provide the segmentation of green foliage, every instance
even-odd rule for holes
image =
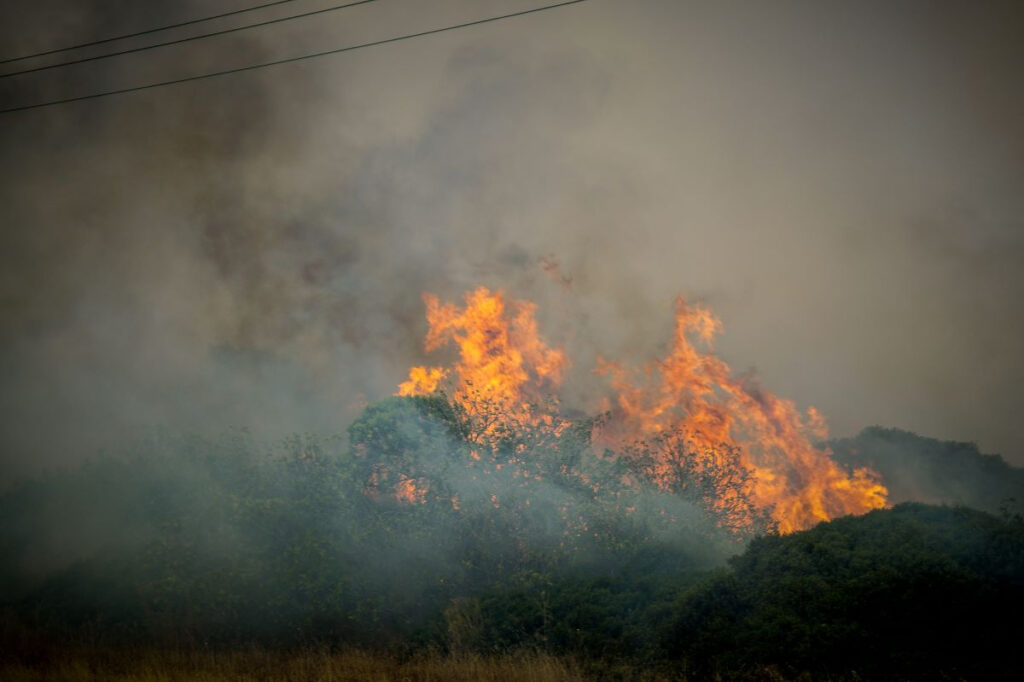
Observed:
[[[681,599],[666,641],[669,652],[694,664],[705,673],[741,674],[764,666],[776,666],[793,674],[804,670],[819,676],[856,672],[869,678],[935,679],[942,675],[968,679],[997,679],[1008,674],[1021,632],[1018,616],[1024,604],[1024,524],[968,509],[906,504],[860,517],[845,517],[798,534],[755,538],[745,553],[731,560],[731,569],[715,575]]]
[[[323,605],[346,587],[338,577],[352,560],[347,546],[359,530],[337,521],[359,502],[353,497],[343,458],[327,456],[318,440],[293,438],[274,452],[261,451],[243,434],[217,440],[161,434],[140,443],[125,458],[103,460],[74,473],[55,475],[23,486],[3,499],[4,570],[20,577],[6,601],[31,614],[34,625],[48,629],[74,631],[88,628],[118,637],[231,639],[238,631],[253,636],[301,628],[323,616]]]
[[[999,518],[971,510],[908,505],[820,525],[801,534],[756,536],[728,568],[707,573],[744,547],[729,520],[756,517],[739,494],[732,508],[712,505],[720,491],[742,492],[744,480],[725,451],[702,454],[722,459],[714,472],[694,465],[682,441],[641,443],[625,458],[598,457],[589,446],[592,420],[534,419],[551,405],[503,422],[481,405],[472,414],[441,396],[389,399],[368,407],[343,438],[297,437],[267,448],[241,432],[214,439],[160,432],[116,456],[21,484],[0,498],[0,590],[5,626],[52,636],[96,637],[104,641],[223,644],[254,640],[274,645],[321,643],[495,654],[529,650],[618,665],[675,666],[694,676],[757,676],[770,669],[786,675],[994,679],[1010,668],[1009,655],[1021,633],[1013,618],[1024,604],[1024,522],[1018,514]],[[654,469],[669,446],[673,467]]]
[[[117,639],[225,642],[254,639],[281,643],[312,639],[397,645],[415,642],[450,645],[446,614],[463,599],[496,598],[527,575],[545,576],[564,595],[574,576],[587,579],[626,564],[647,546],[664,546],[683,564],[700,567],[717,561],[733,541],[672,494],[623,485],[623,465],[589,453],[590,421],[500,421],[480,409],[472,415],[440,396],[388,399],[370,406],[348,429],[349,447],[339,440],[297,436],[268,449],[241,432],[216,439],[162,432],[137,443],[118,457],[105,458],[76,471],[54,474],[25,484],[0,499],[0,546],[3,550],[4,604],[26,626],[53,633],[95,632]],[[525,630],[521,641],[506,634],[486,637],[477,644],[509,648],[535,644],[536,634]],[[556,647],[575,647],[578,640],[563,633],[552,640]],[[411,484],[416,494],[400,495]]]
[[[659,636],[671,615],[673,603],[681,592],[706,574],[675,548],[652,544],[635,552],[624,562],[598,570],[573,570],[544,573],[524,572],[483,592],[471,602],[475,612],[473,637],[463,636],[476,650],[491,653],[502,653],[526,647],[547,652],[569,653],[582,659],[608,659],[652,663],[661,656],[658,646]]]

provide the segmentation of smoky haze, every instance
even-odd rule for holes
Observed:
[[[1016,413],[1024,399],[1020,302],[1024,289],[1024,159],[1021,12],[1017,3],[733,3],[590,2],[460,31],[226,77],[8,115],[1,122],[3,231],[0,235],[0,446],[6,478],[81,461],[116,440],[157,425],[214,430],[240,425],[273,435],[306,430],[340,432],[363,405],[393,392],[410,364],[423,361],[423,290],[452,300],[479,283],[539,302],[540,329],[552,344],[566,344],[575,363],[569,392],[586,399],[594,354],[644,362],[668,343],[673,297],[701,298],[716,310],[726,329],[717,349],[735,368],[753,368],[773,392],[821,410],[840,437],[871,424],[892,425],[940,438],[972,441],[1024,464]],[[516,0],[414,2],[386,0],[318,18],[0,81],[6,107],[325,50],[538,6]],[[0,6],[1,43],[6,57],[243,7],[246,3],[39,0],[30,7]]]

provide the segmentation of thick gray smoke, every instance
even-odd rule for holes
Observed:
[[[822,410],[840,436],[870,423],[892,424],[944,438],[975,440],[1020,462],[1016,409],[1024,400],[1024,363],[1019,359],[1024,153],[1019,10],[1008,4],[824,7],[811,2],[780,5],[593,1],[498,24],[283,67],[17,114],[0,118],[3,225],[0,244],[0,450],[5,477],[80,461],[111,442],[155,425],[209,429],[246,425],[273,435],[303,430],[340,431],[362,404],[391,393],[411,362],[422,361],[422,290],[453,299],[480,283],[539,301],[541,326],[550,341],[571,347],[580,384],[595,353],[644,360],[666,341],[674,295],[705,298],[726,323],[719,351],[736,367],[753,365],[776,393]],[[322,50],[535,6],[520,0],[419,2],[386,0],[311,21],[0,81],[5,107]],[[46,0],[0,7],[0,43],[11,56],[211,13],[211,3]],[[562,270],[550,278],[543,264],[556,261]],[[223,0],[216,11],[245,6]]]

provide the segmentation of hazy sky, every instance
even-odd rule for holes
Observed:
[[[3,472],[15,475],[82,459],[142,428],[253,428],[270,433],[341,430],[360,403],[390,394],[411,362],[423,361],[423,290],[452,299],[479,283],[538,301],[543,334],[571,350],[576,368],[569,393],[589,390],[594,353],[641,362],[665,349],[675,295],[704,300],[721,316],[725,331],[716,349],[738,372],[754,371],[768,389],[823,412],[838,437],[878,423],[944,439],[967,440],[1024,465],[1024,435],[1017,425],[1024,400],[1024,61],[1020,2],[707,2],[593,0],[577,5],[458,31],[233,76],[0,116],[0,447]],[[308,20],[0,81],[2,107],[145,83],[339,47],[538,6],[539,0],[383,0]],[[257,4],[246,0],[38,0],[0,4],[0,46],[12,56]],[[215,26],[333,5],[333,0],[303,0]],[[572,279],[571,292],[551,281],[539,262],[553,258]]]

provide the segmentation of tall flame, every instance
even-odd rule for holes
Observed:
[[[831,458],[829,449],[815,446],[813,441],[828,436],[824,418],[812,407],[804,417],[791,401],[780,398],[749,380],[734,379],[726,362],[709,352],[701,353],[692,337],[710,350],[715,334],[721,330],[721,323],[709,309],[677,299],[673,347],[663,360],[646,368],[643,380],[636,382],[620,364],[600,361],[598,371],[609,375],[617,395],[612,415],[596,437],[616,451],[631,442],[662,433],[679,434],[696,458],[724,447],[738,449],[743,465],[752,473],[748,489],[756,505],[770,510],[782,533],[795,531],[839,515],[864,512],[885,506],[887,491],[873,472],[861,468],[847,475]],[[667,470],[672,462],[666,452],[660,463]]]
[[[874,473],[864,468],[847,473],[831,459],[829,450],[813,443],[828,436],[823,417],[811,407],[804,415],[791,403],[757,386],[752,380],[734,378],[727,364],[711,352],[714,336],[721,331],[721,322],[709,309],[677,300],[673,345],[667,356],[637,375],[618,363],[598,359],[598,372],[609,376],[614,395],[607,418],[595,430],[594,443],[628,459],[638,443],[648,443],[652,462],[644,472],[653,483],[669,487],[683,456],[688,471],[713,470],[737,459],[746,475],[738,484],[721,487],[712,503],[731,524],[752,523],[749,510],[734,503],[738,485],[758,510],[769,513],[782,532],[791,532],[843,514],[862,513],[885,505],[887,492]],[[548,424],[556,437],[567,422],[556,415],[536,415],[537,403],[552,403],[569,363],[563,351],[547,346],[539,336],[532,302],[513,301],[509,310],[502,293],[480,287],[465,296],[465,307],[441,303],[435,295],[424,294],[429,326],[425,348],[431,352],[453,342],[460,353],[451,370],[441,367],[413,367],[398,391],[399,395],[433,394],[447,379],[454,383],[453,398],[470,414],[498,415],[510,421]]]
[[[522,301],[513,302],[511,311],[507,311],[503,294],[480,287],[465,296],[466,306],[461,309],[454,304],[441,304],[436,296],[424,293],[429,329],[425,343],[428,353],[453,342],[459,349],[459,358],[453,369],[457,379],[456,396],[471,415],[486,408],[510,415],[524,415],[529,409],[529,402],[543,400],[559,386],[568,363],[563,351],[549,347],[540,339],[535,318],[536,304]],[[450,371],[440,367],[415,367],[410,370],[409,380],[399,385],[398,395],[419,395],[433,393]]]

